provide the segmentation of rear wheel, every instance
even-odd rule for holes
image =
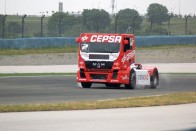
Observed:
[[[85,88],[90,88],[92,84],[93,83],[87,82],[81,82],[82,87]]]
[[[154,72],[150,79],[150,86],[153,90],[154,89],[158,86],[159,80],[158,75],[158,71],[156,70],[154,70]]]
[[[130,84],[125,84],[125,88],[130,89],[135,89],[136,87],[136,74],[134,70],[132,70],[130,74],[129,83]]]

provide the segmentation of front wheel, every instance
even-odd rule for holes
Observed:
[[[82,87],[85,88],[91,88],[92,83],[88,82],[81,82]]]
[[[136,87],[136,74],[134,70],[133,69],[130,73],[129,84],[125,84],[125,88],[130,89],[135,89]]]

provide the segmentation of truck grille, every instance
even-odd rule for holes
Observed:
[[[89,57],[89,59],[100,59],[109,60],[109,55],[102,55],[94,54],[90,54]]]
[[[111,69],[113,65],[113,62],[107,61],[85,61],[86,68],[91,69]]]
[[[105,74],[92,74],[90,75],[92,79],[97,80],[106,80],[107,79],[107,75]]]

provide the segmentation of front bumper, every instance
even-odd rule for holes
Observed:
[[[119,70],[107,71],[109,72],[105,71],[106,72],[102,71],[85,71],[81,69],[77,73],[77,81],[79,82],[83,82],[100,83],[109,83],[128,84],[129,82],[129,71],[123,70]]]

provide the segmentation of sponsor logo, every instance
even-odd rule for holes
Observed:
[[[80,81],[86,81],[86,79],[77,79]]]
[[[133,51],[123,56],[122,60],[121,61],[124,65],[125,61],[127,61],[133,57],[135,56],[135,50],[133,50]]]
[[[95,67],[100,68],[105,66],[105,63],[93,63],[93,67]]]
[[[119,82],[119,80],[111,80],[111,82]]]
[[[138,80],[149,80],[149,79],[148,75],[138,75]]]
[[[91,42],[103,42],[116,43],[120,43],[122,38],[122,36],[115,36],[101,35],[92,35],[90,41]]]
[[[86,35],[81,38],[82,42],[86,41],[88,38]]]
[[[127,75],[123,76],[121,76],[123,81],[129,79]]]

